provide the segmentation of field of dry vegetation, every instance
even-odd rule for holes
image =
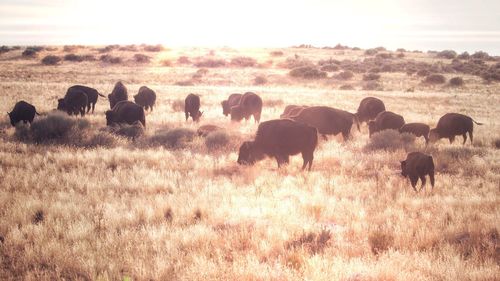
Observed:
[[[0,112],[8,112],[19,99],[32,103],[40,113],[31,127],[20,124],[14,129],[5,114],[0,120],[0,280],[7,280],[437,280],[499,280],[500,269],[500,59],[484,53],[458,54],[451,51],[441,52],[389,51],[382,48],[363,50],[341,47],[319,49],[308,46],[280,49],[214,49],[196,48],[170,49],[159,46],[136,45],[96,47],[80,46],[19,48],[1,47],[0,52]],[[387,109],[403,115],[407,122],[424,122],[432,126],[447,112],[464,113],[485,125],[475,126],[474,144],[461,145],[461,136],[453,145],[444,140],[426,147],[424,140],[385,132],[370,141],[366,124],[346,142],[339,136],[320,141],[311,172],[301,172],[302,157],[294,155],[289,166],[277,169],[275,160],[264,160],[251,167],[239,166],[236,162],[240,142],[253,138],[258,125],[251,122],[235,124],[222,115],[221,103],[229,94],[254,91],[264,100],[263,121],[277,118],[287,104],[326,105],[355,112],[361,99],[373,95],[384,101]],[[107,95],[119,79],[128,87],[130,99],[143,84],[157,91],[157,107],[146,115],[146,128],[130,126],[106,128],[104,112],[110,104],[100,97],[94,114],[76,118],[52,112],[68,87],[75,84],[88,85]],[[436,186],[416,193],[400,174],[399,163],[411,151],[422,151],[433,155],[436,166]],[[183,99],[189,92],[201,95],[203,116],[199,125],[184,121]],[[205,138],[196,136],[196,129],[203,124],[215,124],[225,129]]]

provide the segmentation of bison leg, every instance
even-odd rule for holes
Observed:
[[[328,141],[328,138],[326,134],[322,134],[322,138],[326,141]]]
[[[452,137],[449,137],[450,144],[454,142],[455,138],[455,136],[450,136]]]
[[[95,105],[95,103],[92,103],[92,113],[94,113]]]
[[[429,141],[429,137],[425,135],[424,136],[425,141],[426,143],[426,147],[428,145]]]
[[[342,132],[342,134],[344,141],[348,141],[350,137],[350,132],[348,131],[346,132]]]
[[[467,138],[467,134],[465,133],[461,136],[463,136],[463,145],[465,145]]]
[[[91,108],[91,103],[88,103],[86,107],[87,108],[86,113],[89,113]]]
[[[302,154],[303,160],[303,164],[302,169],[303,171],[306,167],[308,163],[309,164],[308,171],[310,171],[312,166],[313,158],[314,158],[312,153],[307,153],[303,152]]]
[[[261,113],[259,112],[260,113],[256,113],[252,116],[254,116],[255,123],[260,123]]]
[[[469,134],[471,145],[473,142],[473,132],[471,129],[468,133]]]
[[[409,175],[411,176],[409,176],[411,184],[415,192],[418,192],[416,188],[417,180],[418,182],[418,177],[416,176]]]
[[[421,187],[419,191],[423,189],[424,189],[424,188],[426,184],[426,178],[425,174],[421,174],[423,175],[420,175],[420,178],[422,183]]]
[[[81,117],[84,117],[85,115],[85,107],[82,107],[80,110]]]
[[[187,112],[185,112],[185,117],[186,123],[189,117],[189,113]]]
[[[429,172],[430,183],[431,183],[432,188],[434,188],[435,181],[434,176],[434,171],[430,171],[432,172]]]

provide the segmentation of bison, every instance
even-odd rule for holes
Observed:
[[[467,137],[467,133],[469,134],[471,145],[473,141],[473,122],[478,125],[482,125],[482,123],[478,123],[470,117],[462,114],[456,113],[447,113],[439,119],[437,126],[431,130],[429,135],[432,142],[436,141],[442,138],[448,138],[452,144],[456,135],[463,135],[463,144],[465,144]]]
[[[280,118],[289,118],[290,116],[294,116],[298,114],[302,109],[307,107],[309,106],[295,105],[289,105],[287,106],[286,106],[283,112],[280,116]]]
[[[421,179],[422,185],[419,191],[425,186],[426,182],[426,175],[429,175],[430,181],[433,189],[435,181],[434,178],[434,164],[432,156],[419,152],[412,152],[407,155],[407,159],[401,162],[401,174],[405,177],[409,177],[413,189],[417,192],[416,185],[419,177]]]
[[[108,98],[110,105],[111,110],[118,102],[128,100],[128,93],[127,89],[124,84],[120,81],[118,81],[115,85],[113,89],[111,94],[108,94]]]
[[[381,112],[385,111],[385,106],[382,100],[379,99],[374,97],[367,97],[363,99],[362,99],[356,113],[355,113],[360,123],[367,122],[376,118],[377,115]]]
[[[254,141],[247,141],[242,144],[240,148],[237,163],[243,165],[252,165],[257,161],[263,159],[266,155],[275,158],[279,168],[283,164],[289,163],[289,156],[301,153],[303,160],[303,171],[308,164],[308,170],[311,170],[315,150],[318,142],[317,129],[308,125],[299,123],[289,119],[279,119],[262,122],[258,127],[256,136]]]
[[[243,119],[247,120],[253,115],[255,122],[259,124],[262,110],[262,104],[263,106],[262,100],[258,95],[252,92],[247,92],[242,96],[239,104],[232,107],[230,112],[231,116],[231,120],[239,122]]]
[[[120,101],[110,110],[106,111],[106,116],[107,126],[110,126],[116,123],[126,123],[131,125],[138,121],[145,127],[146,126],[144,109],[140,106],[130,101]]]
[[[413,134],[418,137],[424,137],[427,145],[429,141],[429,134],[430,128],[427,124],[421,123],[405,123],[400,129],[399,127],[399,132],[402,133],[409,133]]]
[[[369,134],[370,138],[374,133],[384,130],[389,129],[399,130],[405,123],[404,119],[401,115],[388,111],[383,111],[378,114],[374,120],[368,122]]]
[[[188,120],[189,116],[191,116],[194,122],[198,122],[203,113],[199,110],[200,108],[200,97],[197,95],[193,94],[189,94],[185,99],[185,106],[184,108],[186,121]]]
[[[84,91],[75,89],[67,92],[64,98],[58,100],[57,110],[65,111],[67,114],[71,115],[73,114],[78,115],[79,112],[83,118],[85,114],[85,110],[88,105],[88,96]]]
[[[87,107],[87,111],[85,112],[89,113],[91,108],[92,109],[92,113],[94,113],[95,105],[98,99],[98,96],[105,97],[105,96],[99,93],[96,89],[89,87],[81,85],[74,85],[67,89],[66,96],[69,92],[76,91],[83,91],[87,96],[88,100]]]
[[[156,93],[151,89],[146,86],[143,86],[139,88],[138,94],[134,95],[134,99],[135,103],[141,106],[146,110],[148,110],[148,108],[152,111],[155,104],[156,98]]]
[[[313,106],[302,109],[296,116],[289,116],[289,118],[298,122],[317,128],[318,132],[326,138],[326,135],[335,135],[342,133],[344,140],[348,140],[350,136],[350,133],[353,122],[356,122],[359,131],[359,123],[358,123],[355,115],[346,111],[325,106]]]
[[[234,93],[229,96],[227,100],[222,101],[221,104],[223,109],[223,113],[226,117],[227,116],[231,113],[231,108],[239,104],[242,96],[244,96],[242,94]]]
[[[14,126],[19,122],[22,121],[26,124],[27,122],[32,123],[36,113],[36,115],[40,115],[36,110],[35,106],[34,106],[30,104],[25,101],[21,100],[21,101],[17,102],[12,110],[12,111],[7,113],[9,116],[11,125]]]

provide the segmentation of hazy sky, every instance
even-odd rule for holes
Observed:
[[[250,46],[275,47],[305,44],[320,46],[333,46],[338,43],[365,48],[383,46],[393,49],[401,47],[408,49],[433,50],[452,49],[471,52],[481,50],[500,56],[500,0],[324,0],[289,0],[285,1],[259,0],[238,1],[230,0],[197,1],[193,0],[173,1],[161,1],[143,0],[139,1],[71,0],[0,0],[0,45],[61,44],[100,44],[159,43],[178,46],[206,45],[211,46]]]

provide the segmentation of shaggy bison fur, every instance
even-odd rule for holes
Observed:
[[[434,164],[432,156],[419,152],[412,152],[407,155],[407,160],[401,161],[401,174],[405,177],[409,177],[413,189],[417,192],[416,185],[420,177],[422,185],[419,191],[425,186],[426,182],[426,175],[429,175],[431,186],[434,187],[435,180],[434,179]]]
[[[68,88],[66,95],[70,92],[75,91],[82,91],[86,94],[88,99],[87,104],[87,108],[86,113],[90,113],[90,109],[92,109],[93,114],[95,107],[96,102],[97,104],[98,96],[105,97],[105,96],[99,93],[96,89],[89,87],[81,85],[75,85]]]
[[[75,89],[67,92],[64,98],[58,100],[58,105],[57,109],[65,112],[70,115],[74,114],[78,115],[79,112],[83,117],[85,115],[86,109],[88,105],[88,96],[84,91]]]
[[[302,169],[306,169],[307,164],[310,171],[314,156],[314,151],[316,148],[318,140],[316,128],[287,119],[278,119],[262,122],[259,126],[254,141],[247,141],[242,144],[239,150],[239,154],[237,162],[244,165],[251,165],[267,156],[275,158],[279,168],[283,164],[289,163],[289,156],[301,153],[303,158],[303,164]]]
[[[138,94],[134,95],[134,99],[135,103],[141,106],[146,110],[150,109],[152,111],[156,101],[156,93],[151,89],[146,86],[143,86],[139,88]]]
[[[112,93],[108,95],[108,98],[110,105],[111,110],[118,102],[128,100],[128,93],[127,89],[124,84],[120,81],[118,81],[115,85],[112,91]]]
[[[221,104],[223,109],[223,113],[226,117],[227,116],[231,113],[231,108],[239,104],[242,96],[244,96],[242,94],[234,93],[229,96],[227,100],[222,101]]]
[[[471,145],[473,141],[473,122],[479,125],[483,124],[475,121],[470,117],[462,114],[456,113],[447,113],[439,119],[437,126],[430,131],[430,137],[431,141],[436,141],[442,138],[448,138],[451,144],[457,135],[463,135],[463,144],[465,144],[467,137],[467,133],[469,134]]]
[[[263,102],[261,98],[256,94],[252,92],[247,92],[242,96],[239,104],[231,107],[231,120],[239,122],[244,118],[245,120],[249,120],[252,115],[253,115],[255,122],[259,124],[261,115]]]
[[[361,101],[356,113],[356,115],[360,123],[367,122],[376,118],[377,115],[381,112],[385,111],[385,106],[382,100],[379,99],[374,97],[366,97]]]
[[[388,111],[383,111],[378,114],[374,120],[368,122],[369,134],[370,138],[374,133],[388,129],[399,130],[405,123],[404,119],[401,115]]]
[[[18,102],[17,102],[12,110],[12,111],[7,113],[9,116],[11,125],[14,126],[19,122],[22,121],[26,124],[27,122],[32,123],[36,113],[36,115],[40,115],[39,114],[36,110],[35,106],[32,105],[22,100]]]
[[[145,127],[146,126],[144,109],[140,106],[133,102],[129,101],[120,101],[110,110],[106,111],[106,117],[107,125],[110,126],[116,123],[126,123],[131,125],[138,121]]]
[[[200,97],[197,95],[193,94],[189,94],[185,99],[185,105],[184,109],[186,121],[187,121],[190,116],[191,116],[194,122],[198,122],[203,112],[200,111]]]
[[[405,123],[399,130],[400,133],[409,133],[413,134],[418,137],[424,137],[426,144],[429,142],[429,136],[430,128],[427,124],[421,123]]]

